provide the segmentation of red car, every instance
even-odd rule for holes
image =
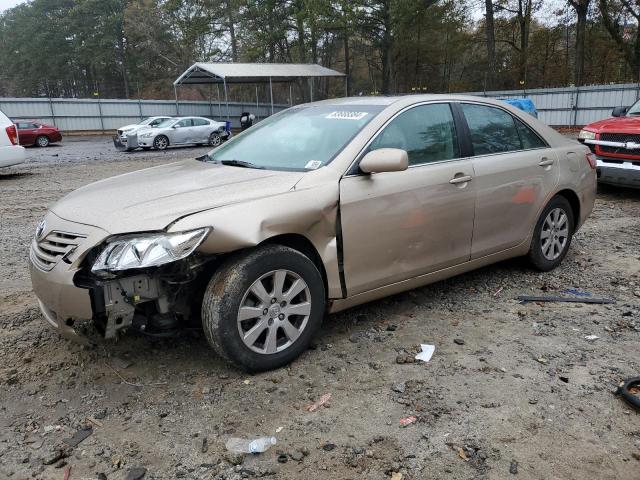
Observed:
[[[579,134],[578,140],[588,145],[597,158],[597,170],[598,180],[602,183],[631,187],[640,188],[640,101],[629,107],[617,107],[613,109],[611,118],[592,123],[584,127]]]
[[[47,147],[49,144],[62,141],[62,137],[61,133],[57,127],[48,125],[33,121],[24,121],[20,120],[15,123],[17,127],[21,146],[22,145],[36,145],[40,147]]]

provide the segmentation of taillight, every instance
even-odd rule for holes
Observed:
[[[586,158],[588,162],[591,169],[596,169],[597,164],[597,160],[596,155],[590,152],[588,153],[586,153]]]
[[[15,125],[11,125],[5,128],[9,139],[12,144],[13,145],[17,145],[19,144],[18,133]]]

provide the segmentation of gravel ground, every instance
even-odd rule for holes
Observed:
[[[62,479],[70,466],[70,480],[141,478],[161,479],[312,478],[353,479],[504,479],[638,478],[640,467],[640,416],[612,393],[620,379],[640,374],[639,340],[640,334],[640,191],[601,189],[594,213],[577,236],[563,265],[552,273],[533,273],[522,260],[509,261],[328,317],[312,349],[287,368],[250,377],[231,368],[211,352],[201,332],[187,332],[178,338],[161,340],[132,335],[94,349],[84,349],[61,338],[44,324],[29,286],[26,254],[33,229],[49,205],[72,189],[98,179],[203,153],[207,149],[177,149],[162,153],[115,153],[107,138],[72,141],[45,150],[29,149],[29,163],[0,173],[2,241],[0,245],[0,453],[0,479]],[[520,294],[559,294],[570,287],[617,300],[611,305],[553,304],[520,304],[513,298]],[[279,443],[266,453],[245,458],[225,452],[224,443],[229,436],[249,437],[275,434]],[[429,363],[402,363],[414,355],[420,343],[435,344],[435,354]],[[91,435],[74,448],[65,447],[63,440],[90,424]],[[304,407],[330,392],[330,403],[310,414]],[[414,415],[416,422],[403,428],[399,420]]]

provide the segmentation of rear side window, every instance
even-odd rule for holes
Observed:
[[[369,151],[384,148],[397,148],[407,151],[409,159],[409,165],[416,165],[454,159],[460,157],[459,149],[453,116],[449,104],[433,104],[418,106],[405,111],[392,120],[370,145]]]
[[[180,127],[188,127],[192,126],[192,119],[184,119],[180,121],[176,124]]]
[[[483,105],[469,104],[462,104],[461,106],[467,121],[469,127],[472,145],[473,145],[474,155],[484,155],[521,150],[522,146],[517,128],[514,119],[511,115],[500,109]]]
[[[195,118],[197,119],[193,119],[193,125],[196,126],[201,126],[210,125],[210,122],[207,120],[203,119],[199,119]]]
[[[547,146],[545,142],[529,127],[524,124],[523,122],[516,118],[515,120],[517,129],[519,133],[523,148],[524,150],[529,149],[546,148]]]

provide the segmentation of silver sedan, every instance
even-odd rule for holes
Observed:
[[[230,137],[230,131],[225,122],[219,122],[202,117],[179,117],[166,120],[153,128],[144,129],[137,132],[137,145],[144,148],[152,147],[158,150],[163,150],[172,145],[182,145],[205,144],[215,147],[219,146],[223,141]]]

